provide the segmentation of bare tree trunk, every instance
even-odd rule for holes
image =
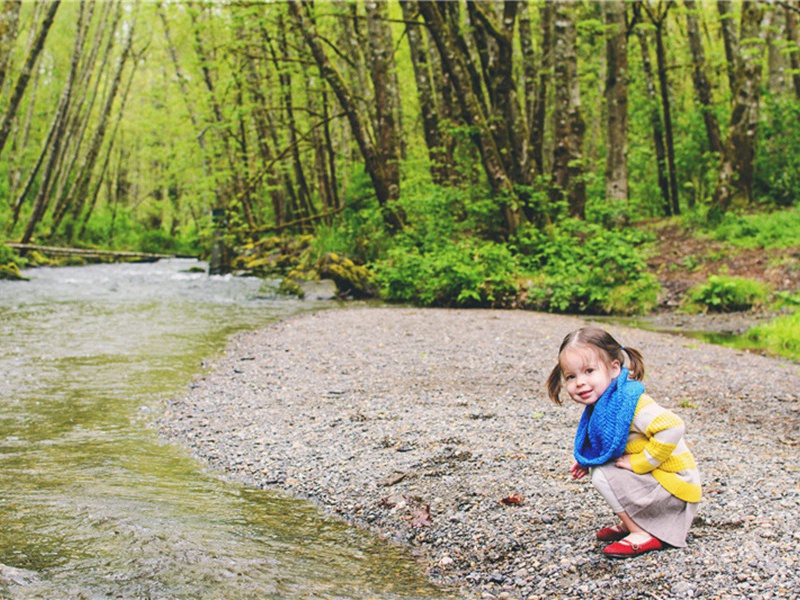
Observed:
[[[713,198],[713,206],[719,213],[723,213],[737,200],[744,203],[752,201],[755,151],[759,110],[760,90],[764,44],[759,38],[764,10],[757,0],[745,0],[742,5],[742,13],[740,31],[742,46],[736,74],[736,88],[728,137],[724,147],[721,166]]]
[[[669,181],[667,171],[666,149],[664,141],[663,128],[659,106],[659,101],[654,80],[648,40],[648,32],[641,27],[637,27],[635,31],[639,40],[641,49],[643,70],[645,75],[645,80],[649,106],[650,120],[653,136],[657,167],[658,183],[661,192],[665,214],[672,215],[672,206],[670,198]]]
[[[711,85],[706,73],[705,58],[697,15],[698,9],[695,0],[683,0],[686,8],[687,34],[693,61],[693,69],[692,74],[696,97],[701,107],[710,151],[720,154],[722,150],[721,133],[713,108]]]
[[[784,12],[776,9],[765,13],[762,34],[766,40],[767,48],[768,78],[767,89],[774,94],[779,94],[784,90],[786,75],[785,42],[786,22]]]
[[[489,98],[488,122],[505,167],[513,183],[530,187],[533,177],[528,143],[527,126],[520,105],[513,73],[513,34],[519,2],[513,1],[501,3],[502,13],[496,16],[491,14],[492,3],[481,3],[469,0],[468,6],[473,26],[473,33],[483,65],[484,82]],[[523,206],[528,205],[523,197]],[[495,24],[498,19],[501,25]]]
[[[51,0],[43,21],[15,85],[7,107],[0,122],[0,155],[7,140],[16,113],[23,96],[35,64],[42,50],[57,10],[60,5],[61,0]]]
[[[732,0],[718,0],[717,5],[721,22],[721,26],[727,63],[727,70],[730,89],[733,96],[736,92],[736,73],[738,69],[737,63],[739,54],[738,40],[735,27],[734,16],[731,10],[732,6]]]
[[[261,88],[261,80],[257,71],[255,61],[249,59],[245,64],[247,88],[253,100],[252,111],[253,122],[257,136],[257,146],[261,160],[262,169],[266,169],[266,183],[269,193],[273,210],[273,215],[276,225],[282,225],[285,221],[285,208],[286,202],[279,175],[274,167],[275,155],[269,143],[270,129],[267,100]]]
[[[536,147],[540,134],[536,117],[538,79],[540,75],[536,65],[536,58],[533,46],[533,40],[528,3],[524,1],[519,3],[519,37],[523,64],[524,86],[524,109],[527,137],[526,141],[530,158],[533,163],[532,167],[536,171],[531,175],[542,174],[541,149],[537,152]]]
[[[73,87],[83,44],[83,35],[85,31],[82,25],[84,3],[81,2],[79,11],[77,29],[73,53],[70,65],[70,71],[55,114],[51,131],[48,135],[52,142],[50,153],[39,187],[33,209],[20,242],[24,244],[30,243],[37,225],[43,216],[46,208],[51,178],[54,172],[54,167],[59,155],[59,150],[62,140],[66,122],[66,113]]]
[[[113,105],[117,98],[122,79],[122,75],[131,53],[136,22],[136,15],[128,25],[127,36],[112,80],[107,94],[106,101],[101,111],[97,126],[85,157],[82,163],[75,181],[68,196],[67,205],[71,206],[72,215],[77,219],[84,207],[87,197],[92,174],[103,144]],[[71,240],[74,233],[72,229],[69,236]]]
[[[399,187],[391,185],[385,171],[385,166],[369,135],[352,94],[339,73],[331,63],[323,48],[315,27],[305,13],[306,3],[295,0],[291,0],[288,5],[296,24],[311,52],[322,75],[331,87],[348,119],[352,132],[361,152],[366,168],[376,192],[377,198],[382,210],[384,222],[390,229],[399,230],[403,227],[403,216],[393,204],[399,196]]]
[[[664,132],[666,145],[671,205],[670,215],[680,215],[680,206],[678,192],[672,119],[667,60],[664,39],[667,16],[672,4],[663,0],[659,0],[654,10],[647,2],[642,5],[646,10],[650,20],[655,28],[657,66],[660,92],[663,114]]]
[[[534,124],[530,131],[532,154],[538,173],[543,174],[548,170],[544,158],[547,154],[544,149],[546,123],[547,115],[547,102],[549,85],[552,77],[553,59],[553,8],[551,2],[544,2],[540,8],[540,18],[542,34],[541,59],[539,74],[539,83],[534,116]]]
[[[454,156],[456,145],[456,140],[448,127],[443,127],[441,123],[447,123],[451,128],[461,123],[460,118],[456,111],[456,102],[453,96],[453,87],[450,81],[450,77],[444,67],[434,40],[427,27],[423,27],[424,43],[430,63],[430,67],[434,100],[440,120],[439,128],[442,144],[443,161],[442,168],[447,184],[456,186],[466,184],[457,178],[454,167],[455,163]]]
[[[800,101],[800,46],[798,43],[798,27],[797,23],[798,17],[795,11],[800,10],[800,4],[795,0],[791,1],[787,0],[784,7],[786,20],[786,39],[792,76],[792,80],[795,96]]]
[[[95,28],[95,35],[91,50],[79,66],[82,71],[78,76],[75,88],[79,92],[73,95],[68,113],[64,144],[56,164],[55,184],[51,195],[55,200],[53,211],[53,232],[57,229],[69,209],[70,191],[75,178],[75,173],[80,171],[80,167],[76,167],[80,158],[83,141],[95,119],[93,108],[97,99],[100,95],[99,90],[105,79],[102,75],[106,72],[117,38],[117,29],[122,17],[122,8],[121,1],[105,3],[106,9],[101,21]],[[95,66],[102,47],[103,54],[99,67]],[[85,27],[89,28],[91,24],[91,15],[88,16]],[[89,92],[89,84],[94,74],[94,83]],[[90,9],[95,6],[91,3]]]
[[[439,116],[436,105],[432,83],[432,74],[429,62],[427,47],[423,40],[423,33],[417,21],[418,13],[418,8],[416,0],[400,0],[406,27],[406,31],[414,73],[423,127],[430,163],[430,170],[433,181],[438,184],[444,184],[447,180],[446,157],[439,129]]]
[[[553,4],[554,14],[554,94],[555,146],[553,160],[553,174],[554,194],[564,194],[568,202],[570,214],[581,219],[585,216],[585,188],[583,158],[583,144],[585,129],[585,123],[582,116],[577,68],[576,43],[576,31],[574,19],[576,4],[575,0],[555,0]]]
[[[310,191],[300,156],[296,122],[294,114],[291,76],[287,68],[279,69],[283,100],[284,104],[283,111],[286,117],[285,123],[289,136],[289,144],[291,148],[292,163],[297,189],[299,203],[296,217],[310,217],[316,214],[312,204]],[[286,28],[282,26],[283,20],[279,19],[280,38],[279,42],[283,60],[289,63],[293,58],[289,56],[289,48],[286,36]]]
[[[0,91],[2,91],[9,65],[9,61],[14,44],[17,36],[19,17],[21,5],[21,0],[5,0],[0,8]]]
[[[441,9],[448,10],[447,3],[440,4],[434,1],[424,0],[419,3],[420,11],[436,44],[445,70],[450,77],[464,120],[477,130],[475,136],[489,185],[496,196],[506,199],[503,206],[506,233],[511,235],[518,225],[518,216],[514,207],[515,192],[486,120],[485,104],[475,94],[474,82],[468,67],[468,59],[449,23]]]
[[[106,174],[115,143],[117,133],[124,114],[124,110],[129,94],[135,74],[139,57],[135,57],[128,81],[122,96],[121,103],[117,116],[115,124],[110,137],[104,161],[97,178],[97,182],[94,191],[91,195],[91,199],[83,217],[81,227],[78,238],[83,238],[86,232],[87,225],[95,208],[98,195]]]
[[[375,128],[377,148],[384,166],[384,172],[392,197],[400,197],[400,174],[401,138],[398,119],[400,112],[399,91],[396,86],[396,66],[393,58],[394,46],[390,29],[388,25],[388,7],[384,1],[368,0],[365,3],[369,44],[370,75],[373,84],[376,112]]]
[[[217,155],[217,158],[224,158],[231,173],[231,180],[225,184],[218,183],[216,191],[218,208],[226,204],[226,196],[232,196],[238,199],[242,209],[243,216],[248,227],[252,230],[256,228],[249,191],[245,185],[234,156],[230,140],[231,136],[226,124],[218,98],[210,67],[210,62],[201,33],[198,21],[198,14],[194,7],[188,11],[193,23],[195,50],[200,60],[203,77],[203,81],[208,92],[214,121],[218,128],[218,138],[222,146],[221,156]]]
[[[606,187],[606,200],[613,205],[628,200],[628,170],[627,157],[628,117],[628,68],[626,18],[626,6],[624,0],[609,0],[603,4],[607,34],[606,44],[607,66],[606,90],[607,124]]]

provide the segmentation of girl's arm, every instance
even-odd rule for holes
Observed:
[[[640,409],[634,417],[633,428],[645,437],[629,446],[633,446],[631,454],[618,458],[617,466],[629,469],[637,473],[647,473],[657,468],[668,459],[681,441],[683,437],[685,429],[683,421],[676,415],[670,411],[660,406],[652,400]]]

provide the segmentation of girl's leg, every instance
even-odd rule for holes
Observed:
[[[651,537],[649,533],[637,525],[625,511],[621,504],[616,497],[605,475],[599,467],[592,469],[592,483],[605,499],[615,514],[620,518],[621,526],[618,526],[621,530],[629,532],[630,534],[644,534],[645,539]],[[642,537],[638,535],[637,538]]]

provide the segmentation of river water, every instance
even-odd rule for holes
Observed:
[[[161,440],[152,424],[162,409],[162,398],[179,393],[201,370],[201,361],[221,351],[227,338],[236,331],[261,326],[285,316],[323,307],[322,303],[275,297],[256,279],[209,276],[189,270],[201,264],[181,259],[148,263],[36,269],[26,272],[27,282],[0,281],[0,598],[74,598],[345,599],[442,598],[446,595],[429,584],[408,552],[320,513],[314,506],[276,494],[231,485],[208,473],[184,449]]]

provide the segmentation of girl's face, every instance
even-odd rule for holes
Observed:
[[[608,361],[608,357],[599,350],[591,346],[582,345],[568,347],[561,353],[560,362],[565,388],[570,397],[576,402],[586,406],[594,404],[602,395],[613,380],[620,374],[621,368],[620,362],[616,360]]]

